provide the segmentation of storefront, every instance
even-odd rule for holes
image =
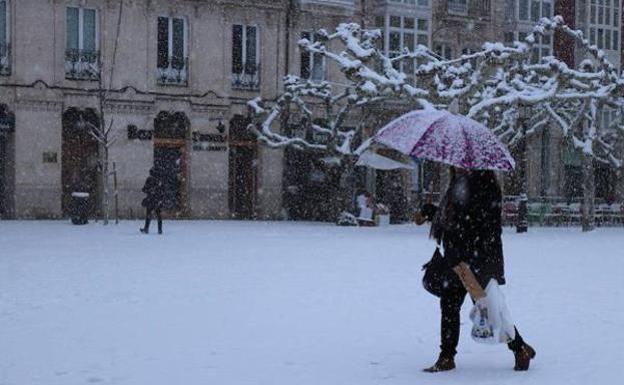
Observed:
[[[0,218],[7,218],[12,217],[13,205],[11,197],[13,196],[12,187],[14,184],[14,145],[15,117],[8,109],[6,105],[0,105]]]

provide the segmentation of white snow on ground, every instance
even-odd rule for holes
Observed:
[[[433,363],[439,350],[439,311],[437,301],[420,287],[420,267],[430,256],[434,246],[427,238],[428,228],[409,225],[380,228],[341,228],[327,224],[207,221],[165,222],[165,236],[138,234],[139,222],[123,222],[118,226],[73,226],[66,222],[0,221],[0,385],[138,384],[292,385],[445,384],[541,384],[555,385],[618,384],[624,376],[623,356],[624,229],[601,229],[586,235],[578,229],[530,229],[529,234],[519,235],[510,230],[504,236],[508,284],[504,289],[521,334],[537,349],[537,357],[528,373],[513,372],[513,355],[503,346],[480,346],[469,338],[469,301],[463,305],[463,326],[456,371],[439,374],[424,374],[420,369]]]

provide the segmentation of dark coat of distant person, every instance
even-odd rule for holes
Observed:
[[[158,177],[155,171],[152,169],[150,173],[145,182],[144,186],[142,190],[146,195],[142,202],[142,206],[150,209],[161,208],[162,206],[163,193],[162,192],[162,182]]]

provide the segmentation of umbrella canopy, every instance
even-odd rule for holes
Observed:
[[[365,151],[359,158],[355,166],[365,166],[380,170],[410,169],[414,169],[414,165],[407,164],[400,162],[394,160],[375,153],[371,151]]]
[[[487,127],[469,118],[434,109],[425,109],[408,113],[394,120],[380,130],[374,137],[377,142],[416,158],[431,160],[467,169],[481,169],[510,171],[515,167],[515,163],[508,150],[496,136]]]

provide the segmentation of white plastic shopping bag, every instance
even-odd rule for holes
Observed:
[[[515,338],[515,330],[513,322],[503,294],[496,280],[491,279],[485,290],[486,297],[476,302],[470,313],[470,318],[473,322],[473,327],[471,332],[471,336],[476,342],[488,344],[507,343]]]
[[[371,208],[365,207],[361,207],[360,210],[359,219],[364,220],[372,221],[373,219],[373,211]]]

